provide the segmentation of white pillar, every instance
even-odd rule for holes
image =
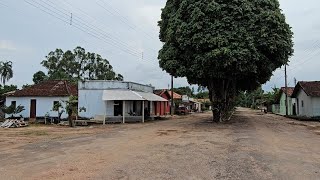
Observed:
[[[144,111],[145,107],[144,109],[145,103],[146,102],[142,101],[142,123],[144,123],[145,119],[144,113],[145,115],[145,109]]]
[[[125,101],[123,101],[123,118],[122,123],[125,123],[125,114],[126,110],[125,112],[126,107],[125,109],[126,105],[125,107]]]
[[[107,124],[106,123],[106,115],[107,105],[107,101],[105,101],[104,106],[105,106],[104,109],[104,114],[103,125]]]

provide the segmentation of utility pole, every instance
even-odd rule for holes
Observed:
[[[173,90],[173,75],[171,75],[171,116],[175,115],[174,114],[174,105]]]
[[[287,66],[285,63],[285,96],[286,94],[285,100],[286,112],[286,116],[288,116],[288,94],[287,79]]]
[[[70,25],[72,25],[73,21],[73,14],[71,12],[70,19]]]

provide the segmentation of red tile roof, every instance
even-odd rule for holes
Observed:
[[[294,90],[293,95],[294,96],[296,97],[298,92],[299,92],[300,88],[301,89],[309,96],[314,97],[320,97],[320,81],[302,81],[298,82]]]
[[[162,89],[164,90],[155,90],[154,93],[160,96],[164,93],[168,93],[171,98],[171,91],[166,89]],[[176,99],[182,99],[182,95],[179,94],[175,92],[173,92],[173,98]]]
[[[50,81],[45,81],[40,83],[15,92],[9,95],[9,96],[16,97],[25,97],[29,96],[38,97],[44,97],[71,96],[69,95],[77,96],[78,94],[78,88],[76,84],[73,84],[67,81],[61,80],[48,80]]]
[[[282,87],[280,92],[282,93],[283,92],[289,96],[290,98],[292,96],[294,89],[294,87],[287,87],[287,92],[285,87]]]

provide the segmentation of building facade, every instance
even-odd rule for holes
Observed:
[[[293,97],[296,98],[296,108],[297,116],[313,118],[319,118],[320,116],[320,81],[300,81],[302,82],[298,82],[295,88],[293,93]]]
[[[105,122],[115,122],[136,121],[140,121],[144,122],[144,119],[148,117],[160,116],[157,112],[158,104],[162,104],[168,103],[167,100],[154,94],[153,95],[154,87],[140,84],[132,82],[112,81],[82,81],[78,83],[79,97],[79,108],[83,107],[87,110],[84,112],[80,112],[79,116],[91,119],[102,120]]]
[[[58,111],[54,111],[53,108],[55,103],[61,103],[64,108],[65,104],[64,102],[68,100],[71,95],[76,96],[78,92],[77,90],[77,86],[73,84],[66,81],[53,80],[51,81],[45,81],[35,85],[33,85],[24,89],[15,91],[14,93],[10,93],[6,98],[5,105],[8,107],[12,105],[16,107],[20,105],[24,107],[25,110],[18,114],[15,114],[15,116],[21,116],[25,118],[33,118],[49,116],[52,117],[58,117]],[[63,112],[61,118],[67,118],[67,112]],[[9,117],[8,113],[5,117]]]

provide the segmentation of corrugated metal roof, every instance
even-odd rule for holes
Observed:
[[[103,91],[103,95],[102,100],[116,101],[117,100],[130,100],[135,101],[133,100],[139,101],[143,101],[144,99],[142,97],[130,90],[124,90],[119,89],[115,90],[105,90]]]
[[[115,90],[104,90],[103,93],[102,100],[107,101],[127,100],[130,101],[145,101],[143,100],[152,101],[167,101],[167,100],[161,97],[151,93],[145,92],[140,92],[129,90],[117,89]]]
[[[135,92],[137,93],[141,96],[146,100],[151,101],[166,102],[167,100],[159,96],[152,93],[142,92]]]

